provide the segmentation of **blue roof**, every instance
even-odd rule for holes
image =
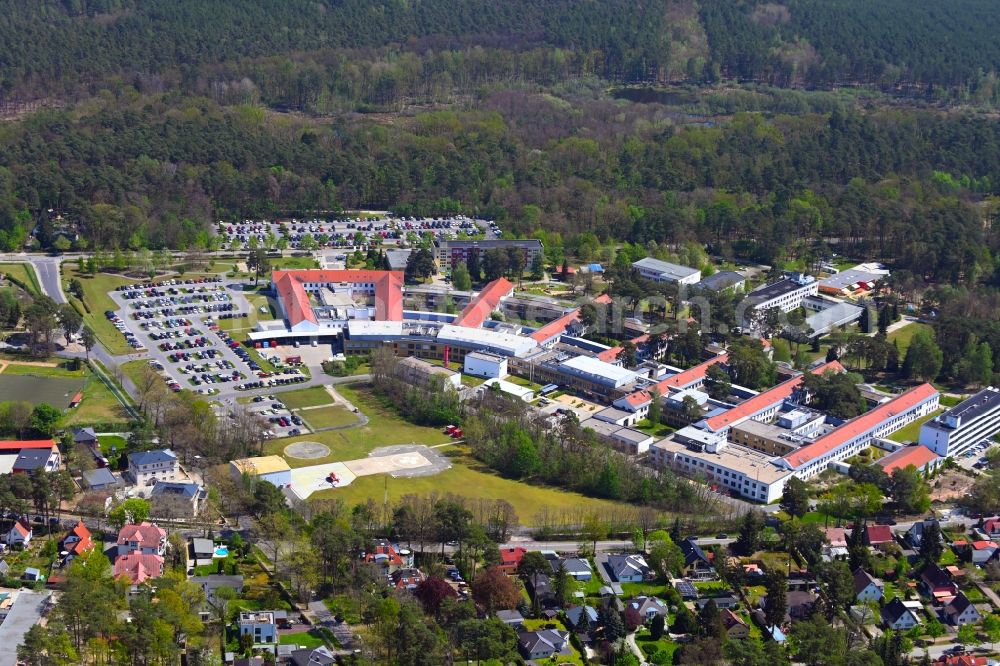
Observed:
[[[604,272],[603,266],[598,263],[591,263],[587,265],[588,271],[593,272]]]
[[[151,464],[176,461],[176,455],[169,449],[162,449],[142,452],[138,452],[129,454],[129,462],[138,465],[147,465]]]

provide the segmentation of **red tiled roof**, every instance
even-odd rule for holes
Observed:
[[[905,468],[912,464],[916,469],[921,469],[926,465],[939,457],[939,456],[924,445],[915,445],[901,448],[894,452],[878,460],[877,463],[882,467],[886,474],[892,474],[893,470]]]
[[[164,559],[159,555],[143,553],[134,551],[116,559],[114,566],[114,577],[127,576],[133,584],[140,584],[150,579],[157,578],[162,575]]]
[[[23,524],[19,519],[13,525],[13,529],[17,531],[22,537],[28,537],[31,533],[31,529]]]
[[[983,530],[987,533],[994,533],[1000,530],[1000,518],[995,517],[985,520],[983,526]]]
[[[50,449],[56,446],[54,440],[50,439],[46,440],[4,440],[0,441],[0,450],[5,451],[11,451],[25,449]]]
[[[647,390],[639,390],[627,395],[623,398],[627,403],[636,408],[651,402],[652,396]]]
[[[117,545],[123,545],[128,542],[133,541],[139,542],[139,548],[158,548],[162,540],[166,538],[166,531],[154,523],[144,522],[140,524],[128,524],[122,527],[119,533],[117,541]]]
[[[818,458],[847,442],[873,429],[886,420],[908,410],[933,396],[937,391],[932,385],[925,383],[906,392],[845,423],[819,439],[788,454],[784,458],[792,468],[797,468]]]
[[[81,520],[79,521],[64,539],[65,540],[75,536],[77,540],[64,546],[69,552],[78,554],[86,552],[93,548],[93,544],[90,531]]]
[[[279,296],[283,302],[290,326],[294,326],[303,321],[318,323],[302,283],[374,283],[376,316],[377,321],[401,321],[403,317],[402,295],[403,273],[399,271],[354,270],[330,270],[308,269],[304,270],[274,271],[272,275],[272,281]]]
[[[453,323],[457,326],[461,326],[473,328],[478,328],[499,305],[502,299],[508,296],[512,293],[514,286],[510,281],[502,277],[487,284],[478,294],[463,310]]]
[[[890,525],[868,525],[865,529],[865,540],[868,545],[873,545],[883,543],[888,543],[894,541]]]
[[[527,551],[524,547],[508,547],[500,550],[501,564],[517,566]]]
[[[839,527],[827,527],[824,531],[827,541],[833,546],[837,546],[837,545],[846,547],[847,543],[845,528]]]
[[[714,432],[743,421],[770,407],[781,402],[792,395],[794,391],[803,381],[803,375],[799,375],[753,397],[720,414],[705,420],[707,427]],[[836,372],[842,372],[843,368],[839,362],[833,361],[817,367],[810,372],[820,375],[827,371]]]
[[[616,346],[603,351],[597,354],[598,359],[605,362],[612,363],[617,359],[618,355],[625,348],[620,346]]]
[[[979,541],[974,541],[971,545],[974,550],[994,549],[998,548],[998,544],[992,541],[987,541],[981,540]]]
[[[576,309],[545,325],[532,333],[529,337],[540,344],[544,344],[556,336],[562,334],[571,324],[575,320],[579,317],[580,309]]]
[[[724,363],[728,361],[728,353],[723,353],[700,364],[659,382],[655,386],[661,395],[666,395],[670,388],[680,388],[705,377],[709,367],[719,363]]]
[[[990,663],[987,657],[969,655],[947,656],[942,656],[932,663],[936,666],[986,666]]]
[[[593,302],[597,304],[602,304],[607,305],[612,303],[613,301],[612,297],[608,294],[602,294],[595,298]]]

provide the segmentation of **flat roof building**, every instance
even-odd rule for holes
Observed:
[[[617,388],[636,381],[640,377],[637,373],[591,357],[583,356],[577,356],[558,363],[558,370],[563,373],[582,378],[594,383],[610,388]]]
[[[990,439],[1000,431],[1000,389],[990,386],[931,420],[922,424],[918,442],[943,457],[953,457],[962,454],[978,442]]]
[[[642,277],[657,282],[669,282],[681,284],[692,285],[700,281],[701,273],[699,269],[684,266],[649,257],[647,257],[632,263]]]
[[[511,248],[518,248],[523,252],[525,260],[525,268],[530,267],[535,258],[543,252],[543,247],[541,241],[536,239],[497,239],[493,240],[441,240],[435,241],[435,257],[439,265],[443,268],[453,269],[458,263],[467,263],[470,254],[477,254],[482,260],[482,254],[489,250],[496,249],[507,250]]]
[[[728,290],[738,291],[743,289],[746,281],[743,275],[734,271],[720,271],[702,279],[695,285],[698,289],[703,289],[714,292],[720,292]]]

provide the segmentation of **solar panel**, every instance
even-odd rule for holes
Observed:
[[[697,590],[690,582],[684,581],[675,582],[675,587],[682,597],[695,598],[698,596]]]

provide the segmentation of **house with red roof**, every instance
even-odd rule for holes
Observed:
[[[118,554],[124,555],[137,551],[142,553],[162,556],[166,553],[167,539],[167,532],[154,523],[143,522],[139,524],[128,524],[123,526],[119,532],[117,540]]]
[[[616,399],[612,404],[615,408],[635,414],[638,421],[644,419],[648,413],[652,398],[651,393],[646,390],[638,390]]]
[[[958,588],[950,574],[939,566],[933,563],[925,566],[920,572],[918,578],[921,592],[936,602],[945,603],[958,594]]]
[[[878,460],[877,463],[886,474],[890,475],[897,469],[903,469],[912,465],[919,472],[936,469],[942,463],[944,459],[925,446],[917,444],[902,447]]]
[[[890,525],[867,525],[864,529],[863,541],[865,545],[876,549],[883,550],[895,542]]]
[[[127,577],[133,585],[139,585],[149,580],[161,577],[164,572],[164,558],[160,555],[135,551],[118,557],[114,564],[114,578]]]
[[[385,539],[377,539],[370,550],[365,553],[364,558],[365,562],[374,563],[386,569],[390,574],[401,568],[412,565],[408,553],[401,553],[394,544]]]
[[[61,457],[59,449],[55,441],[51,439],[41,440],[0,440],[0,474],[7,473],[29,473],[35,470],[46,471],[57,471],[61,465]]]
[[[1000,517],[994,517],[984,520],[981,532],[991,539],[1000,538]]]
[[[28,546],[32,538],[33,532],[30,524],[18,518],[14,523],[5,538],[6,544],[12,548],[24,548]]]
[[[81,519],[69,532],[63,539],[60,545],[61,550],[66,553],[64,559],[67,563],[74,558],[95,548],[91,533]]]
[[[510,575],[515,574],[520,563],[527,550],[522,547],[507,547],[500,549],[500,555],[501,561],[497,568]]]
[[[973,564],[982,566],[991,559],[1000,547],[997,542],[989,540],[979,540],[972,542],[969,546],[970,560]]]

